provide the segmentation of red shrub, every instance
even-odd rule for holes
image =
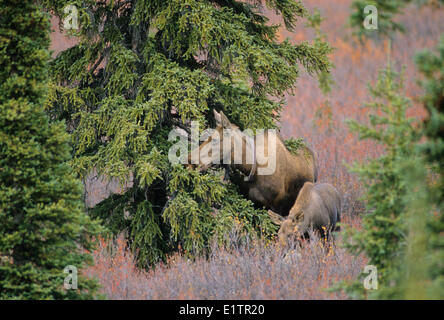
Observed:
[[[111,243],[100,242],[100,246],[93,254],[95,258],[95,265],[86,271],[88,275],[98,278],[101,285],[101,291],[110,299],[278,299],[343,299],[347,297],[341,292],[328,292],[327,289],[337,282],[343,280],[354,280],[364,268],[367,259],[360,257],[354,257],[340,247],[332,247],[327,251],[323,245],[323,240],[315,239],[303,243],[301,248],[296,246],[290,249],[283,249],[274,243],[253,243],[228,249],[214,247],[209,258],[199,257],[192,261],[179,253],[171,256],[167,264],[160,264],[152,271],[140,271],[135,268],[133,261],[133,255],[128,252],[122,240]],[[355,224],[359,219],[353,219]]]

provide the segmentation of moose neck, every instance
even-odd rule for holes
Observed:
[[[248,136],[244,134],[242,136],[242,159],[241,163],[235,163],[233,158],[233,166],[240,171],[246,175],[251,180],[255,173],[256,167],[256,154],[255,141],[254,137]]]

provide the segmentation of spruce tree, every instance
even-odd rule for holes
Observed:
[[[380,288],[371,294],[371,298],[420,299],[442,299],[444,295],[443,237],[444,223],[443,215],[444,183],[443,173],[444,129],[443,103],[444,99],[444,35],[435,52],[428,50],[418,53],[415,58],[418,69],[422,76],[420,82],[426,93],[422,99],[428,112],[426,120],[413,126],[413,119],[405,117],[405,112],[409,105],[409,100],[403,96],[402,87],[395,83],[396,75],[389,70],[385,71],[377,86],[371,90],[374,96],[386,100],[381,104],[373,104],[382,115],[370,117],[370,126],[351,122],[352,128],[358,131],[363,138],[369,138],[384,144],[386,154],[364,165],[358,165],[356,169],[368,189],[365,196],[367,212],[363,219],[363,231],[348,230],[347,247],[356,253],[364,252],[370,259],[369,263],[378,266]],[[362,283],[355,283],[346,287],[349,292],[363,298],[364,291]]]
[[[103,176],[118,178],[123,184],[131,178],[131,185],[122,195],[113,195],[96,206],[90,213],[104,218],[107,225],[115,234],[124,230],[141,266],[150,265],[164,258],[166,254],[181,247],[191,255],[206,252],[213,238],[221,240],[239,223],[243,235],[261,234],[270,235],[276,230],[265,212],[240,195],[236,186],[222,183],[218,171],[202,174],[184,169],[182,165],[172,165],[168,160],[168,150],[175,141],[168,141],[169,132],[177,127],[189,131],[191,120],[198,121],[201,130],[214,125],[213,110],[223,111],[240,129],[275,128],[284,100],[284,93],[294,90],[301,69],[325,79],[331,67],[328,55],[332,49],[323,39],[295,44],[287,40],[279,42],[277,38],[278,25],[270,24],[262,9],[262,1],[206,0],[100,1],[90,0],[67,1],[42,1],[63,20],[65,6],[72,3],[77,8],[80,28],[70,32],[78,38],[79,44],[62,52],[52,64],[52,79],[50,98],[47,109],[52,118],[67,120],[75,152],[75,158],[72,164],[76,172],[83,177],[93,169]],[[293,0],[266,0],[267,7],[280,15],[286,28],[294,31],[297,19],[310,16],[301,2]]]
[[[423,103],[428,111],[428,115],[425,121],[423,131],[426,140],[416,146],[417,158],[407,159],[402,169],[406,174],[406,185],[409,191],[405,197],[409,215],[407,241],[408,245],[403,262],[403,269],[397,280],[398,296],[402,298],[415,299],[444,299],[444,242],[443,237],[444,225],[444,98],[444,34],[435,51],[427,50],[418,53],[415,58],[419,70],[422,76],[421,83],[425,92]]]
[[[98,226],[85,214],[81,199],[82,189],[80,181],[75,179],[67,162],[70,158],[69,137],[62,122],[50,123],[44,109],[45,97],[48,91],[49,43],[49,15],[33,0],[0,0],[0,299],[61,299],[90,298],[94,292],[95,282],[80,275],[81,269],[90,258],[81,248],[90,249],[90,236],[98,230]],[[75,266],[78,272],[77,290],[65,290],[64,279],[70,275],[63,271],[68,266]]]
[[[374,292],[366,292],[361,281],[346,286],[350,294],[362,298],[368,293],[373,297],[388,297],[393,294],[390,289],[399,269],[406,243],[406,205],[404,199],[407,192],[403,173],[400,169],[400,162],[416,156],[413,146],[421,136],[413,124],[414,119],[406,117],[406,111],[412,103],[405,95],[403,81],[390,65],[381,72],[375,86],[370,87],[370,92],[375,100],[367,105],[371,110],[368,123],[359,123],[353,120],[349,120],[351,130],[359,133],[360,139],[370,139],[383,146],[385,150],[384,154],[378,158],[369,160],[365,163],[356,163],[352,169],[356,172],[366,189],[365,193],[362,198],[365,203],[366,211],[362,218],[362,230],[356,230],[349,228],[345,228],[345,246],[354,254],[364,253],[369,260],[368,264],[376,266],[377,270],[379,289]]]

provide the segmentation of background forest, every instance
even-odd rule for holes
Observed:
[[[1,299],[304,299],[444,299],[443,207],[444,99],[444,7],[441,1],[284,0],[250,1],[207,0],[203,1],[24,1],[0,0],[0,295]],[[272,223],[266,212],[241,195],[236,184],[222,182],[223,171],[217,168],[204,174],[168,162],[169,134],[174,127],[189,133],[191,120],[199,121],[201,129],[214,126],[213,110],[221,110],[241,129],[279,128],[290,150],[303,141],[317,154],[320,181],[332,183],[343,195],[342,228],[334,245],[326,254],[321,239],[283,250],[274,242],[278,227]],[[371,3],[378,8],[379,30],[363,30],[364,7]],[[64,289],[65,266],[73,265],[79,269],[78,290]],[[366,265],[378,267],[378,290],[366,290],[363,285]],[[66,30],[67,4],[76,6],[79,28]]]

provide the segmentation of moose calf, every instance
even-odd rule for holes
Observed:
[[[339,192],[331,185],[327,183],[316,183],[306,182],[303,186],[296,200],[287,217],[283,217],[274,212],[269,209],[268,213],[274,223],[281,226],[278,233],[279,242],[283,245],[288,244],[290,240],[298,235],[308,238],[308,230],[318,231],[323,238],[329,239],[329,235],[331,231],[338,231],[339,227],[337,228],[336,223],[340,222],[341,198]]]

